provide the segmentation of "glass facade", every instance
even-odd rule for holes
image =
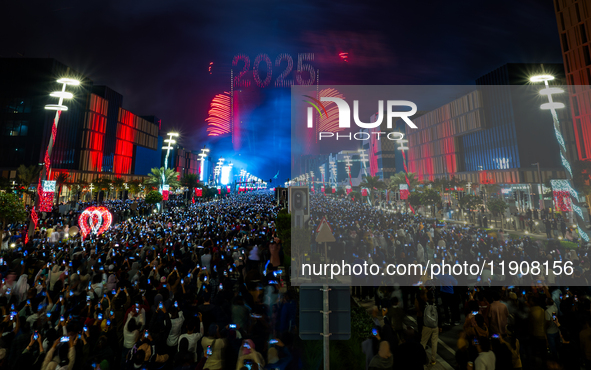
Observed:
[[[124,175],[127,180],[147,175],[145,171],[136,177],[134,163],[138,146],[144,149],[142,161],[144,167],[160,165],[159,156],[158,125],[122,109],[122,95],[105,86],[94,86],[91,80],[53,59],[31,58],[0,58],[0,116],[0,166],[3,176],[15,177],[18,165],[35,166],[41,164],[50,138],[55,112],[43,109],[46,104],[57,104],[56,98],[50,97],[49,92],[62,90],[62,85],[57,83],[58,78],[66,76],[81,80],[81,86],[69,86],[67,90],[73,94],[75,98],[64,102],[69,109],[61,113],[51,158],[51,179],[61,173],[68,173],[71,181],[85,180],[90,181],[100,176]],[[154,162],[148,163],[151,157]]]

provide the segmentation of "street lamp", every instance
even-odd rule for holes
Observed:
[[[50,96],[59,98],[58,104],[46,104],[44,109],[56,111],[51,131],[51,134],[44,158],[44,165],[39,176],[40,181],[39,184],[41,185],[51,176],[51,164],[50,160],[57,132],[58,123],[62,111],[67,111],[68,107],[63,104],[64,99],[73,99],[73,94],[65,91],[68,85],[75,86],[79,86],[81,81],[71,78],[59,78],[56,83],[63,85],[61,91],[57,91],[50,93]],[[45,201],[45,192],[42,193],[43,190],[38,188],[38,190],[36,194],[34,206],[31,211],[31,219],[25,239],[26,244],[33,233],[37,225],[38,218],[36,213],[40,208],[40,203],[42,203],[42,196]],[[43,202],[42,206],[45,208],[48,204],[53,204],[53,198],[50,202]]]
[[[589,236],[580,225],[585,225],[585,221],[581,207],[579,205],[579,196],[573,186],[573,177],[571,165],[567,159],[565,143],[560,130],[560,123],[557,114],[556,109],[560,109],[566,106],[562,103],[553,101],[552,94],[564,93],[564,90],[554,87],[550,87],[548,81],[554,80],[554,76],[545,74],[531,77],[530,82],[544,82],[545,88],[539,91],[541,95],[546,95],[548,99],[548,103],[541,104],[541,109],[550,110],[552,115],[555,135],[559,144],[562,164],[566,171],[568,187],[568,191],[570,196],[574,215],[579,233],[583,239],[588,243],[590,239]]]
[[[204,146],[201,150],[201,153],[198,154],[199,158],[200,162],[201,160],[200,169],[200,181],[203,182],[204,176],[204,162],[206,157],[210,150],[208,149]]]
[[[166,134],[170,137],[169,138],[164,140],[163,141],[167,143],[167,147],[162,148],[167,150],[167,153],[165,159],[165,171],[168,167],[168,160],[170,152],[170,150],[175,149],[172,145],[176,143],[176,141],[172,138],[174,137],[178,137],[179,135],[178,133],[170,132]]]

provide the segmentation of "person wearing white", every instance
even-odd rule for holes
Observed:
[[[178,311],[178,315],[174,315],[172,312],[170,313],[171,319],[171,328],[167,340],[167,345],[172,347],[173,346],[177,346],[179,341],[179,337],[181,333],[182,326],[184,322],[184,317],[182,311]],[[174,319],[173,316],[177,316]]]
[[[204,336],[204,330],[202,318],[202,314],[199,312],[200,327],[199,332],[195,333],[194,331],[195,327],[194,326],[187,328],[187,333],[180,335],[178,342],[180,347],[181,339],[186,338],[189,344],[188,351],[194,353],[196,362],[198,358],[197,351],[197,345],[199,341]]]
[[[489,338],[485,337],[478,338],[479,343],[476,346],[477,350],[479,354],[474,363],[473,368],[469,365],[467,370],[495,370],[496,359],[495,354],[491,351]]]
[[[128,315],[128,319],[123,328],[123,337],[124,341],[123,344],[126,349],[131,349],[137,341],[141,330],[144,324],[144,319],[145,311],[142,307],[140,314],[139,314],[134,311],[133,314]],[[130,322],[133,320],[133,323]]]

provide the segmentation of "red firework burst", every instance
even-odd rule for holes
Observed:
[[[339,118],[338,109],[336,103],[330,102],[323,102],[328,114],[320,117],[318,121],[317,132],[331,132],[335,133],[343,130],[343,128],[339,127]],[[333,88],[328,88],[319,91],[319,98],[326,97],[335,97],[345,99],[344,95],[343,95],[337,90]]]
[[[231,133],[231,106],[230,95],[227,91],[222,94],[216,95],[212,100],[208,114],[209,116],[205,120],[208,124],[207,131],[209,136],[218,136]]]

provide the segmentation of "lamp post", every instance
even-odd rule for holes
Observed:
[[[163,141],[167,143],[167,147],[162,148],[167,150],[167,153],[165,159],[165,170],[168,169],[168,160],[170,152],[175,147],[171,146],[177,142],[172,138],[174,137],[178,137],[179,135],[178,133],[170,132],[166,134],[170,137],[168,138]]]
[[[562,89],[549,86],[549,81],[554,80],[554,76],[545,74],[531,77],[530,81],[534,83],[539,82],[544,82],[545,88],[540,90],[540,94],[548,97],[548,103],[541,104],[541,109],[550,110],[552,115],[555,135],[559,144],[560,150],[561,162],[566,171],[568,186],[568,192],[570,196],[576,226],[578,227],[579,234],[584,241],[589,242],[589,235],[584,231],[585,221],[581,207],[579,205],[579,196],[573,186],[573,178],[572,169],[566,155],[566,146],[560,130],[560,123],[557,114],[556,109],[560,109],[566,106],[562,103],[553,101],[552,94],[565,93]]]
[[[201,162],[200,167],[200,181],[203,182],[204,176],[204,163],[206,156],[207,158],[207,154],[210,150],[205,147],[205,146],[201,149],[201,153],[198,154],[199,158]]]
[[[366,154],[364,149],[359,149],[358,152],[360,153],[360,157],[363,164],[364,172],[364,176],[367,176],[367,171],[366,160],[367,154]]]
[[[167,150],[167,153],[165,157],[165,162],[164,167],[165,171],[161,173],[162,181],[162,185],[161,185],[159,190],[162,195],[166,189],[165,189],[167,184],[166,183],[166,171],[168,168],[168,162],[170,151],[174,149],[172,145],[176,143],[176,141],[172,138],[177,136],[178,138],[179,134],[174,132],[169,132],[168,134],[167,132],[168,138],[163,141],[167,143],[167,146],[162,148]],[[163,209],[163,207],[160,208]]]
[[[61,91],[57,91],[50,93],[50,96],[59,98],[58,104],[47,104],[45,107],[46,110],[51,110],[56,111],[52,127],[51,134],[44,158],[44,164],[39,176],[39,180],[34,205],[31,211],[31,218],[25,240],[25,245],[33,234],[36,227],[38,218],[36,213],[39,208],[41,202],[41,198],[46,196],[41,185],[51,176],[51,163],[50,159],[55,141],[60,116],[62,111],[67,111],[68,107],[63,105],[64,99],[73,99],[73,94],[66,91],[67,85],[78,86],[80,85],[80,81],[72,78],[62,78],[57,80],[57,83],[63,85]]]

